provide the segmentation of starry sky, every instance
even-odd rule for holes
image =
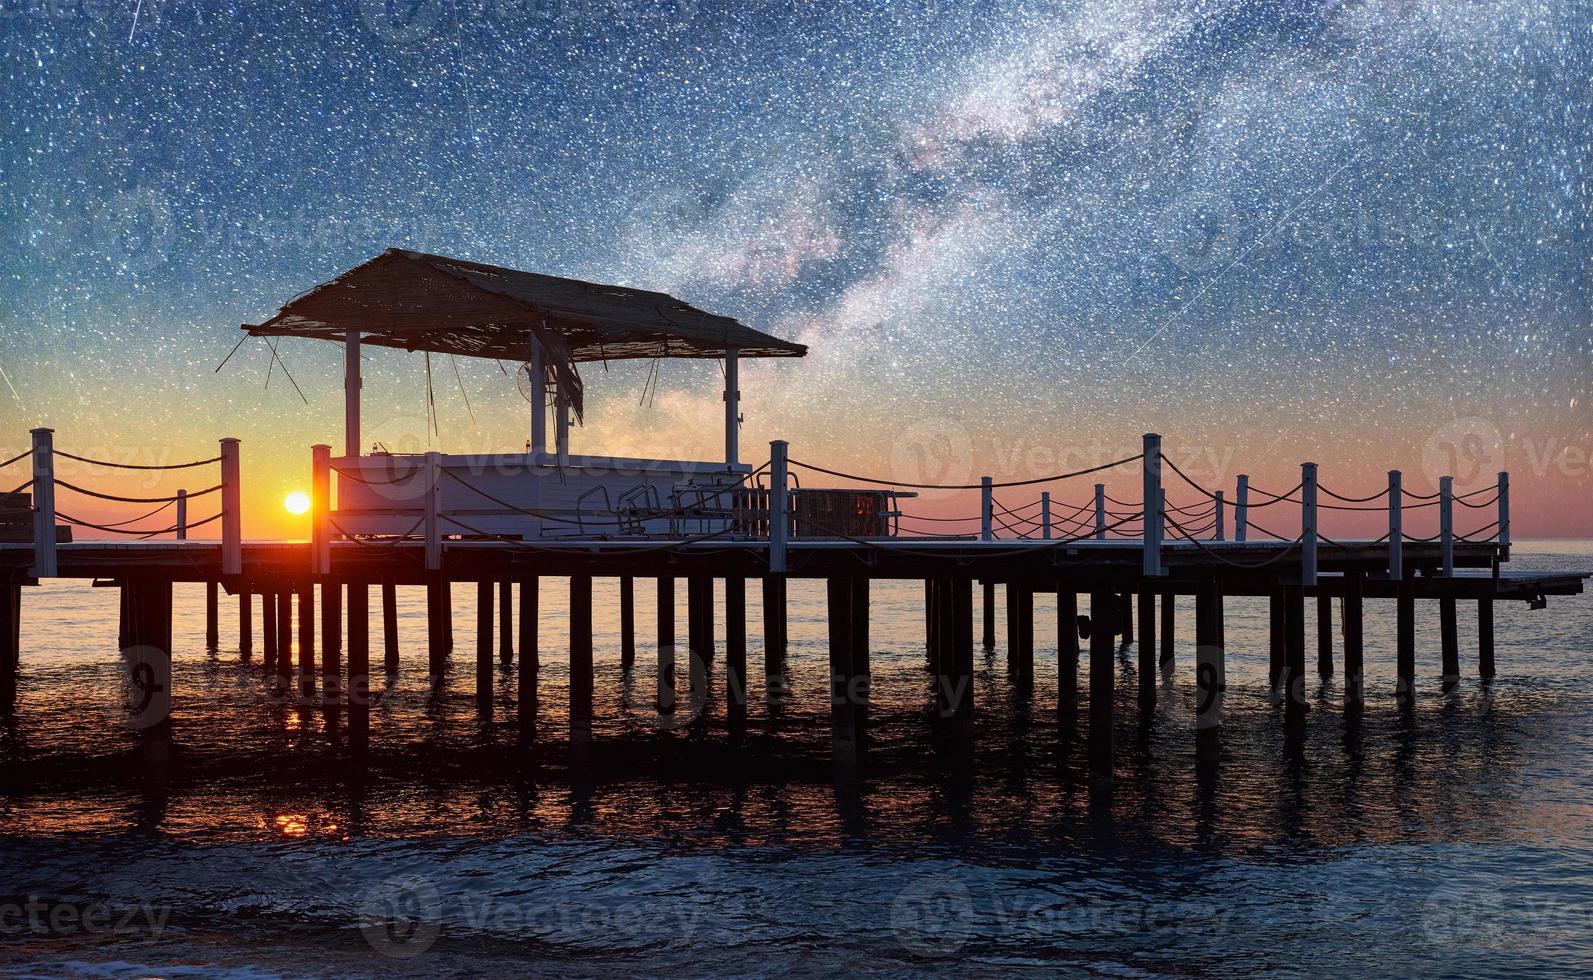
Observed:
[[[208,457],[222,434],[243,438],[252,534],[293,530],[273,501],[306,481],[310,443],[341,444],[341,348],[308,340],[280,345],[290,383],[261,341],[250,341],[217,373],[244,322],[259,322],[301,291],[394,246],[663,291],[812,347],[809,358],[745,364],[743,457],[761,463],[768,439],[788,438],[796,458],[905,480],[1022,479],[1127,456],[1152,429],[1189,474],[1216,488],[1247,472],[1257,485],[1286,491],[1308,458],[1340,492],[1372,493],[1394,466],[1421,492],[1449,472],[1464,491],[1511,469],[1517,535],[1593,535],[1593,334],[1589,160],[1593,134],[1593,3],[1588,0],[1071,0],[1067,2],[712,0],[337,0],[311,4],[141,0],[0,0],[0,459],[24,445],[29,426],[52,425],[60,447],[129,462]],[[399,450],[513,451],[524,447],[528,409],[512,379],[493,361],[436,362],[437,432],[429,428],[420,357],[378,349],[366,361],[366,435]],[[656,395],[643,400],[649,364],[586,365],[588,413],[575,450],[712,458],[722,444],[720,382],[715,362],[664,362]],[[964,512],[968,501],[925,499],[925,509]],[[1340,514],[1325,529],[1363,529]]]

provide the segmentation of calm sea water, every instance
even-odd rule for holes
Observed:
[[[1499,679],[1477,682],[1473,610],[1461,605],[1464,683],[1448,697],[1440,692],[1435,608],[1419,607],[1420,705],[1408,718],[1393,708],[1393,604],[1369,601],[1366,626],[1370,703],[1359,722],[1345,721],[1334,681],[1319,687],[1303,744],[1286,750],[1283,720],[1266,696],[1266,600],[1228,600],[1229,714],[1219,775],[1199,781],[1193,762],[1192,605],[1180,602],[1180,661],[1146,724],[1135,706],[1132,648],[1120,670],[1117,778],[1110,794],[1091,789],[1081,752],[1057,730],[1053,600],[1036,598],[1037,676],[1032,698],[1010,690],[1002,650],[976,654],[978,719],[967,747],[931,742],[920,583],[876,583],[873,596],[873,698],[868,747],[855,775],[837,778],[831,764],[822,583],[792,583],[789,694],[772,706],[763,696],[756,583],[750,583],[752,704],[746,738],[732,739],[718,697],[691,724],[664,723],[652,710],[652,589],[638,582],[639,669],[629,678],[620,671],[614,583],[598,582],[596,719],[590,740],[571,740],[566,715],[564,581],[544,582],[539,724],[531,747],[518,746],[512,671],[500,672],[494,718],[484,723],[473,702],[474,588],[457,587],[455,675],[436,695],[426,685],[422,595],[400,589],[402,673],[377,687],[369,768],[349,765],[335,715],[268,695],[259,663],[236,655],[236,601],[223,601],[221,652],[204,650],[201,589],[177,588],[174,736],[168,751],[151,751],[122,727],[115,591],[59,582],[25,593],[21,710],[0,735],[0,970],[17,975],[125,976],[496,975],[541,970],[575,973],[1069,972],[1119,975],[1366,973],[1585,975],[1593,968],[1593,696],[1593,599],[1575,596],[1535,612],[1515,603],[1498,608]],[[1593,569],[1593,547],[1580,541],[1521,544],[1512,566]]]

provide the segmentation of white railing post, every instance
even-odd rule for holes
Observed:
[[[769,566],[772,573],[785,573],[787,569],[787,551],[789,532],[789,495],[787,490],[788,472],[788,441],[775,440],[770,443],[771,455],[769,501]]]
[[[1312,462],[1302,463],[1301,512],[1302,516],[1301,565],[1302,586],[1311,587],[1317,585],[1318,569],[1318,507],[1317,463]]]
[[[1143,475],[1143,556],[1142,573],[1146,576],[1158,576],[1162,574],[1161,549],[1163,533],[1162,512],[1165,503],[1161,486],[1161,435],[1147,432],[1143,437],[1142,471]]]
[[[1509,473],[1500,471],[1498,475],[1497,508],[1497,525],[1496,534],[1499,545],[1507,549],[1510,547]]]
[[[362,365],[361,334],[357,328],[348,328],[345,334],[344,392],[345,396],[345,456],[358,457],[362,452],[361,413]]]
[[[1248,494],[1249,486],[1248,475],[1240,474],[1237,478],[1235,509],[1235,517],[1234,540],[1238,542],[1245,542],[1247,538],[1248,516]]]
[[[442,565],[442,537],[440,515],[440,488],[441,454],[434,451],[424,454],[424,512],[423,523],[425,535],[425,570],[430,571],[440,570]]]
[[[188,497],[186,489],[178,489],[175,505],[176,512],[175,525],[176,540],[187,540],[187,521]]]
[[[331,474],[331,450],[329,445],[317,444],[312,447],[312,498],[311,517],[312,573],[321,576],[329,575],[331,570],[330,549],[331,540],[330,509]]]
[[[1215,516],[1214,541],[1224,541],[1226,532],[1225,523],[1225,514],[1224,491],[1219,490],[1214,493],[1214,510]]]
[[[57,573],[57,555],[53,441],[53,430],[49,428],[32,429],[32,490],[34,509],[34,563],[32,574],[34,578],[54,577]]]
[[[1389,484],[1388,497],[1388,577],[1393,580],[1399,580],[1403,578],[1402,476],[1400,470],[1389,470],[1388,475]]]
[[[989,541],[993,539],[993,495],[992,478],[984,475],[981,479],[981,541]]]
[[[1453,573],[1453,492],[1452,475],[1440,477],[1439,483],[1441,564],[1443,577],[1451,577]]]
[[[1049,491],[1043,491],[1041,495],[1042,540],[1048,540],[1052,539],[1051,516],[1051,499]]]
[[[1095,538],[1105,540],[1107,523],[1106,518],[1106,505],[1104,489],[1104,484],[1096,483],[1094,490]]]
[[[220,449],[222,533],[222,574],[227,575],[240,575],[242,571],[241,502],[239,439],[229,437],[220,440]]]

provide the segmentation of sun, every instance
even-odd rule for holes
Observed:
[[[295,491],[287,495],[284,501],[285,508],[290,514],[299,515],[307,513],[311,506],[311,499],[303,492]]]

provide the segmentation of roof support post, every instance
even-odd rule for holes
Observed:
[[[437,452],[427,452],[424,458],[424,471],[423,527],[425,536],[425,570],[430,571],[440,570],[442,566],[442,537],[440,516],[441,476],[441,454]]]
[[[345,334],[345,369],[344,376],[345,398],[345,455],[349,457],[360,456],[362,443],[361,428],[361,338],[359,330],[350,327]]]
[[[567,394],[562,385],[555,388],[555,451],[560,465],[567,465],[570,452],[570,402]]]
[[[725,351],[724,363],[725,441],[725,461],[730,467],[739,464],[739,425],[740,421],[739,398],[739,351],[733,347]]]
[[[312,507],[311,512],[312,574],[319,576],[329,575],[331,570],[330,551],[331,534],[330,517],[331,468],[330,463],[330,447],[322,444],[312,445]]]
[[[788,505],[790,497],[787,489],[788,469],[788,443],[782,439],[770,442],[771,457],[769,499],[769,571],[775,574],[784,574],[787,570],[787,544],[790,527]]]
[[[529,397],[532,407],[530,435],[530,452],[534,459],[547,451],[547,423],[546,368],[541,344],[533,337],[530,343],[529,380],[530,393]]]

